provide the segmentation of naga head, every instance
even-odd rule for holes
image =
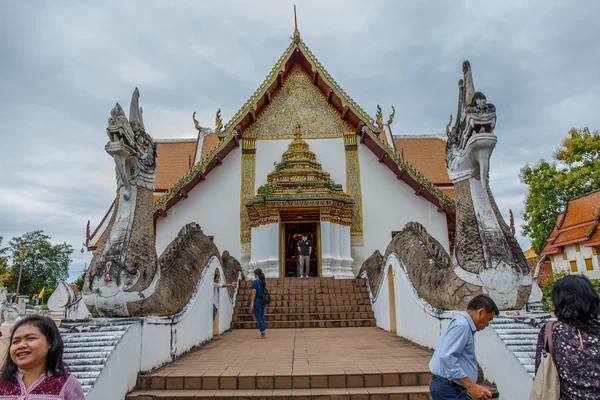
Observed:
[[[455,183],[472,177],[478,179],[485,188],[487,181],[489,169],[489,159],[498,139],[494,133],[496,122],[496,109],[494,105],[487,102],[486,96],[481,92],[476,92],[474,88],[473,79],[469,61],[463,61],[463,78],[459,82],[459,96],[457,116],[455,123],[448,135],[446,163],[450,177]]]
[[[108,121],[107,134],[110,140],[105,147],[106,152],[114,158],[117,172],[117,182],[118,188],[124,190],[124,199],[129,200],[131,187],[135,186],[153,189],[156,165],[156,146],[151,136],[145,132],[142,116],[142,110],[139,106],[139,92],[136,87],[132,97],[129,120],[121,106],[117,103],[111,111],[111,115]]]

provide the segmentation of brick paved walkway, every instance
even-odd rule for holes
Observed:
[[[323,329],[280,329],[267,331],[268,340],[257,340],[258,331],[244,330],[232,330],[221,336],[219,340],[215,340],[159,370],[152,375],[173,377],[186,376],[267,376],[288,375],[297,376],[338,374],[342,375],[396,373],[428,373],[428,363],[431,356],[431,351],[416,345],[391,333],[375,328],[328,328]]]

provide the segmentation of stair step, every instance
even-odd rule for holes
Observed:
[[[363,306],[367,306],[371,305],[370,300],[368,299],[362,299],[356,300],[305,300],[283,301],[272,300],[268,307],[321,307],[334,306],[338,307],[343,306],[353,306],[357,305]],[[250,301],[241,301],[237,300],[235,306],[236,308],[241,307],[248,307]]]
[[[500,335],[507,335],[511,334],[522,335],[534,335],[537,337],[540,331],[539,329],[536,329],[529,327],[525,328],[512,329],[508,328],[495,328],[496,332]]]
[[[372,306],[370,305],[337,306],[323,306],[301,307],[277,307],[269,305],[265,310],[266,315],[273,314],[287,314],[310,313],[334,313],[357,312],[372,312]],[[246,307],[236,307],[235,311],[241,315],[244,314],[252,314],[250,307],[246,303]]]
[[[364,313],[356,312],[355,313],[349,312],[345,313],[301,313],[289,314],[285,313],[271,314],[266,314],[265,319],[267,322],[272,321],[302,321],[325,320],[338,320],[361,319],[374,319],[374,312],[362,312]],[[233,318],[233,322],[254,321],[254,315],[249,313],[247,314],[236,314]]]
[[[337,388],[370,387],[414,386],[418,385],[428,386],[431,376],[429,370],[420,372],[404,372],[356,374],[307,375],[303,376],[295,375],[233,376],[209,376],[198,374],[197,376],[192,372],[182,376],[172,374],[168,376],[142,375],[138,376],[136,390],[198,390],[202,389],[219,390],[246,390],[269,389],[316,389]]]
[[[344,299],[369,299],[369,294],[365,292],[361,292],[359,293],[297,293],[281,294],[271,293],[271,299],[274,300],[288,301],[293,300],[322,300],[329,299],[333,300]],[[252,298],[252,294],[240,294],[239,291],[236,300],[242,300],[240,301],[249,300]]]
[[[302,328],[326,328],[349,327],[372,327],[376,326],[376,319],[352,319],[350,320],[322,320],[300,321],[269,321],[267,324],[267,329],[279,329]],[[237,329],[256,329],[256,321],[237,321],[232,323],[232,328]]]
[[[344,388],[322,389],[268,389],[246,390],[161,390],[139,391],[128,394],[126,400],[136,399],[141,400],[151,399],[156,397],[165,398],[167,397],[172,400],[195,399],[232,398],[238,397],[243,398],[266,398],[276,400],[299,399],[303,399],[316,397],[321,398],[331,398],[339,396],[340,398],[381,399],[385,399],[400,398],[397,396],[403,394],[405,399],[410,400],[423,400],[428,398],[429,390],[429,386],[397,386],[393,387]]]

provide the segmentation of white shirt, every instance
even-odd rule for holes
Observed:
[[[214,307],[218,309],[219,305],[218,306],[219,294],[219,289],[223,287],[223,284],[219,283],[214,283],[213,302]]]

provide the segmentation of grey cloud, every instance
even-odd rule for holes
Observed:
[[[289,43],[293,28],[292,1],[242,1],[200,2],[188,0],[173,2],[141,1],[91,3],[59,1],[37,2],[35,7],[21,2],[4,3],[0,21],[0,93],[0,140],[0,194],[0,206],[11,211],[0,216],[0,234],[7,237],[42,228],[58,242],[67,241],[79,249],[87,220],[98,223],[114,196],[114,172],[112,162],[104,152],[106,120],[116,101],[127,106],[134,86],[139,86],[147,129],[157,138],[195,136],[190,114],[197,110],[201,125],[212,125],[217,107],[227,121],[255,91]],[[505,218],[510,207],[519,220],[525,188],[517,180],[521,165],[550,157],[570,127],[600,127],[599,28],[597,21],[600,3],[591,0],[570,2],[524,1],[487,2],[389,1],[297,1],[299,27],[304,41],[343,88],[369,113],[374,114],[377,103],[388,113],[391,105],[397,106],[394,134],[443,132],[449,115],[456,112],[457,81],[461,76],[461,62],[468,58],[473,66],[475,85],[498,109],[498,145],[493,156],[491,185]],[[89,254],[78,255],[73,268],[81,270]]]

